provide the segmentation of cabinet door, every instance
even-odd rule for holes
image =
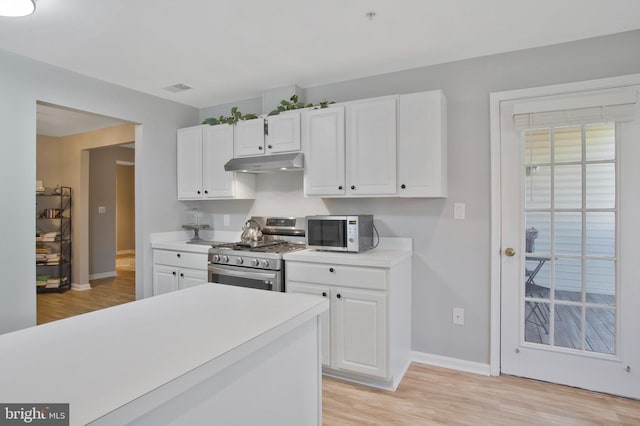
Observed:
[[[334,288],[332,294],[332,316],[333,334],[332,347],[333,351],[332,358],[334,368],[370,375],[387,379],[387,338],[386,295],[382,292],[340,288]]]
[[[234,157],[251,156],[264,154],[264,119],[262,118],[252,120],[240,121],[235,125],[234,134]]]
[[[233,187],[234,173],[225,171],[224,166],[226,162],[233,158],[233,145],[234,127],[227,124],[212,126],[205,126],[203,129],[203,186],[204,198],[224,198],[233,196]]]
[[[345,155],[344,106],[304,111],[303,116],[302,144],[305,157],[304,178],[304,195],[331,196],[344,195],[346,186],[345,177]]]
[[[178,288],[183,289],[203,284],[208,282],[208,272],[205,270],[181,269],[179,272],[179,283]]]
[[[446,112],[446,100],[441,90],[401,95],[399,99],[398,160],[398,194],[402,197],[447,197],[447,157],[446,134],[447,127]]]
[[[322,365],[331,366],[331,346],[330,344],[331,338],[330,315],[331,307],[330,310],[322,313],[320,317],[321,325],[321,347]],[[286,286],[286,292],[291,293],[300,293],[316,295],[326,297],[330,297],[330,288],[326,286],[322,286],[304,283],[287,281]]]
[[[396,195],[396,111],[397,95],[391,97],[377,98],[347,104],[347,158],[348,194],[353,195]]]
[[[177,130],[177,193],[178,199],[197,199],[202,198],[202,126],[186,128]]]
[[[278,114],[280,115],[272,116],[267,118],[266,150],[267,154],[274,153],[289,152],[300,151],[301,147],[300,140],[300,111],[295,111]]]
[[[178,290],[178,269],[163,265],[155,264],[153,266],[153,292],[154,296]]]

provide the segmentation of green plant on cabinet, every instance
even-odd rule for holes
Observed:
[[[306,108],[327,108],[330,104],[334,104],[336,102],[325,100],[316,105],[311,103],[305,104],[298,100],[298,96],[294,94],[288,100],[282,99],[276,109],[272,110],[267,116],[272,116],[280,114],[282,112]],[[258,118],[258,115],[250,113],[248,114],[243,114],[239,111],[237,106],[233,106],[229,116],[220,115],[219,117],[213,117],[205,119],[201,124],[212,125],[225,124],[234,125],[243,120],[249,120]]]

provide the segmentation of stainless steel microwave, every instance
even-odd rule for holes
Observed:
[[[308,216],[305,218],[306,226],[306,239],[307,247],[312,249],[328,251],[353,252],[361,252],[373,248],[373,230],[374,228],[372,215],[355,215],[345,216],[321,215],[319,216]]]

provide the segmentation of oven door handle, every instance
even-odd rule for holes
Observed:
[[[241,278],[255,279],[270,280],[275,280],[276,276],[276,272],[260,272],[253,270],[245,269],[241,271],[213,266],[209,266],[209,274],[213,273],[221,275],[226,275]]]

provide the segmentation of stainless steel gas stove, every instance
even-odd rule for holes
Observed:
[[[245,243],[241,242],[218,244],[209,249],[209,282],[275,291],[284,291],[285,262],[283,260],[283,254],[306,248],[304,241],[305,233],[305,218],[281,217],[253,217],[249,220],[257,224],[263,235],[261,239]]]

